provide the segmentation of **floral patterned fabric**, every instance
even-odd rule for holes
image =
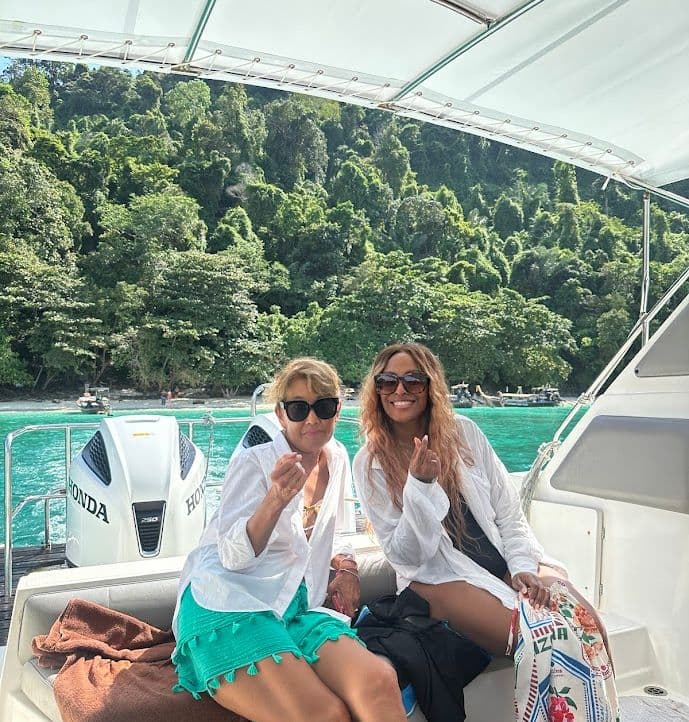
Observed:
[[[612,668],[597,624],[588,611],[569,591],[564,584],[557,582],[551,586],[551,604],[549,610],[534,610],[526,600],[518,600],[519,632],[515,655],[515,709],[517,722],[620,722],[619,709]]]

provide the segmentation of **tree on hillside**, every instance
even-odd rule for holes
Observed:
[[[461,226],[451,221],[452,211],[446,211],[442,204],[428,194],[409,196],[401,201],[398,206],[392,221],[391,236],[394,248],[410,253],[416,260],[428,256],[440,257],[450,262],[456,259],[466,240]]]
[[[30,158],[12,151],[0,158],[0,235],[20,240],[36,253],[39,258],[46,261],[57,261],[74,253],[80,245],[81,239],[91,230],[84,220],[84,207],[70,184],[59,180],[45,166]]]
[[[327,165],[326,139],[324,134],[315,121],[316,112],[306,107],[299,97],[295,96],[285,100],[274,101],[265,106],[264,110],[267,132],[265,142],[265,168],[267,180],[290,190],[298,183],[305,180],[310,180],[320,184],[324,181]]]
[[[11,86],[0,82],[0,149],[26,150],[31,146],[31,107],[29,102],[22,96],[14,92]]]
[[[566,283],[567,279],[574,279],[581,284],[586,285],[588,281],[587,275],[589,270],[583,261],[570,251],[558,248],[547,248],[539,246],[527,250],[517,256],[513,261],[510,284],[512,288],[528,298],[537,298],[545,296],[551,296]]]
[[[211,151],[209,157],[205,158],[188,153],[180,165],[180,172],[179,183],[182,189],[199,203],[199,213],[206,224],[212,227],[217,223],[228,204],[226,190],[227,182],[230,176],[232,167],[229,159],[217,151]]]
[[[158,78],[155,74],[145,72],[136,76],[133,83],[129,97],[129,106],[128,110],[130,114],[144,114],[150,111],[158,111],[160,108],[163,91]]]
[[[259,182],[253,182],[246,185],[246,200],[245,207],[255,229],[262,234],[266,232],[270,233],[273,222],[280,207],[287,199],[287,194],[277,186]]]
[[[88,116],[102,114],[109,118],[122,117],[128,107],[134,80],[132,75],[125,71],[105,66],[97,68],[88,68],[83,65],[76,65],[70,76],[59,89],[60,102],[55,109],[60,124],[65,125],[72,117]]]
[[[378,228],[384,225],[391,210],[393,199],[393,191],[381,176],[380,172],[366,161],[356,156],[352,156],[341,164],[333,179],[331,189],[331,196],[332,202],[337,203],[349,201],[355,208],[363,210],[374,228]]]
[[[249,101],[245,86],[238,84],[226,84],[218,97],[213,104],[212,114],[215,123],[220,130],[224,145],[223,154],[228,156],[235,169],[242,162],[255,163],[263,161],[263,145],[266,139],[265,117],[261,111],[249,109]]]
[[[220,385],[232,386],[246,381],[219,377],[216,368],[227,368],[227,362],[234,357],[233,363],[240,367],[240,359],[250,352],[256,339],[258,313],[249,296],[246,274],[223,254],[209,254],[196,250],[183,252],[164,251],[155,267],[156,271],[145,280],[149,293],[146,311],[138,327],[134,329],[127,345],[126,361],[133,375],[147,388],[173,387],[177,385],[197,385],[210,378]]]
[[[462,289],[445,286],[445,301],[433,310],[429,327],[430,345],[441,358],[449,384],[464,380],[483,383],[484,379],[494,379],[501,374],[495,365],[495,360],[501,328],[492,311],[492,300],[482,293],[467,293]]]
[[[518,231],[522,230],[524,223],[524,215],[521,206],[510,198],[503,194],[497,199],[493,213],[493,226],[498,235],[504,240]]]
[[[204,118],[211,107],[210,87],[202,80],[193,79],[178,83],[164,95],[162,102],[166,117],[172,128],[181,131],[185,131]]]
[[[51,128],[53,116],[48,78],[36,67],[29,66],[13,81],[12,86],[17,93],[27,99],[31,108],[31,122],[34,127],[46,130]]]
[[[83,280],[77,277],[74,267],[63,263],[46,262],[24,243],[18,242],[0,249],[0,325],[13,340],[15,348],[27,361],[28,368],[33,378],[33,386],[45,388],[59,376],[73,380],[90,377],[98,349],[102,343],[102,324],[94,315],[94,308],[85,298]]]
[[[567,379],[572,367],[563,357],[564,352],[573,353],[576,348],[571,332],[571,322],[546,308],[542,303],[525,299],[520,294],[505,288],[496,298],[492,311],[501,328],[495,358],[499,376],[494,380],[502,384],[520,382],[527,386],[538,385],[549,382],[557,383]]]
[[[99,222],[103,230],[97,250],[83,260],[82,265],[93,280],[104,286],[113,286],[119,281],[137,284],[155,262],[157,252],[165,250],[204,250],[206,243],[206,226],[199,217],[199,205],[176,189],[166,191],[132,198],[128,206],[106,203],[99,207]]]
[[[567,203],[563,203],[558,206],[558,221],[554,232],[556,235],[558,244],[560,248],[567,249],[575,252],[581,249],[582,243],[580,232],[578,219],[576,214],[574,205]]]
[[[381,171],[384,179],[389,185],[396,197],[402,195],[403,188],[415,188],[415,175],[411,168],[409,160],[409,153],[405,146],[400,142],[397,132],[397,127],[395,123],[391,123],[384,131],[379,141],[374,154],[374,163]]]
[[[2,330],[0,330],[0,386],[5,385],[11,385],[22,386],[30,383],[31,380],[22,363],[20,356],[12,349],[10,337]]]
[[[371,254],[353,273],[342,293],[328,305],[321,315],[312,346],[319,349],[322,357],[335,365],[345,383],[358,383],[363,378],[373,357],[383,346],[396,341],[425,340],[431,312],[439,293],[415,272],[408,255],[396,252],[387,255]]]
[[[500,274],[492,264],[488,257],[480,249],[471,247],[463,250],[458,254],[458,261],[465,263],[463,272],[464,278],[464,282],[470,290],[481,291],[488,294],[496,292],[500,288],[502,281]]]
[[[575,167],[561,161],[555,161],[553,168],[553,174],[555,186],[555,200],[560,203],[575,204],[579,204],[579,197]]]
[[[610,359],[618,350],[625,341],[632,326],[632,320],[626,309],[622,308],[615,308],[601,314],[596,322],[597,338],[597,345],[600,351],[602,361],[604,362]]]

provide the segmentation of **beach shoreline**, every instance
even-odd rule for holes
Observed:
[[[142,397],[138,396],[114,398],[110,399],[112,411],[169,410],[236,409],[243,409],[250,410],[252,401],[251,395],[234,395],[227,397],[174,397],[163,405],[159,397]],[[23,399],[19,398],[0,400],[0,413],[5,412],[19,413],[26,412],[48,412],[53,411],[68,412],[78,410],[75,398],[59,398],[49,397],[41,399],[31,397]],[[261,407],[262,412],[269,410],[270,406],[263,397],[258,397],[257,402],[257,408]],[[578,396],[562,396],[563,405],[569,406],[574,405]],[[343,406],[355,406],[359,404],[357,399],[343,401]]]
[[[159,398],[133,398],[111,399],[111,411],[140,410],[160,410],[203,409],[207,408],[218,409],[222,408],[233,409],[251,409],[251,396],[234,396],[226,398],[174,398],[170,400],[163,406]],[[39,411],[43,412],[56,411],[77,411],[76,399],[55,399],[21,399],[0,401],[0,412],[24,412]],[[259,405],[266,406],[265,401],[259,399]]]

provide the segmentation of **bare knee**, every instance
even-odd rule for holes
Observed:
[[[363,679],[362,692],[369,704],[374,705],[378,708],[385,708],[397,702],[400,698],[400,692],[397,674],[393,666],[388,662],[382,659],[378,659]]]

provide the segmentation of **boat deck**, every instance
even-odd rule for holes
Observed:
[[[4,596],[5,575],[4,570],[4,547],[2,551],[2,565],[0,565],[0,646],[6,646],[14,599],[14,592],[21,577],[31,572],[48,567],[53,567],[65,564],[65,544],[53,544],[48,550],[42,546],[21,548],[14,548],[12,552],[13,560],[13,593],[9,599]]]

